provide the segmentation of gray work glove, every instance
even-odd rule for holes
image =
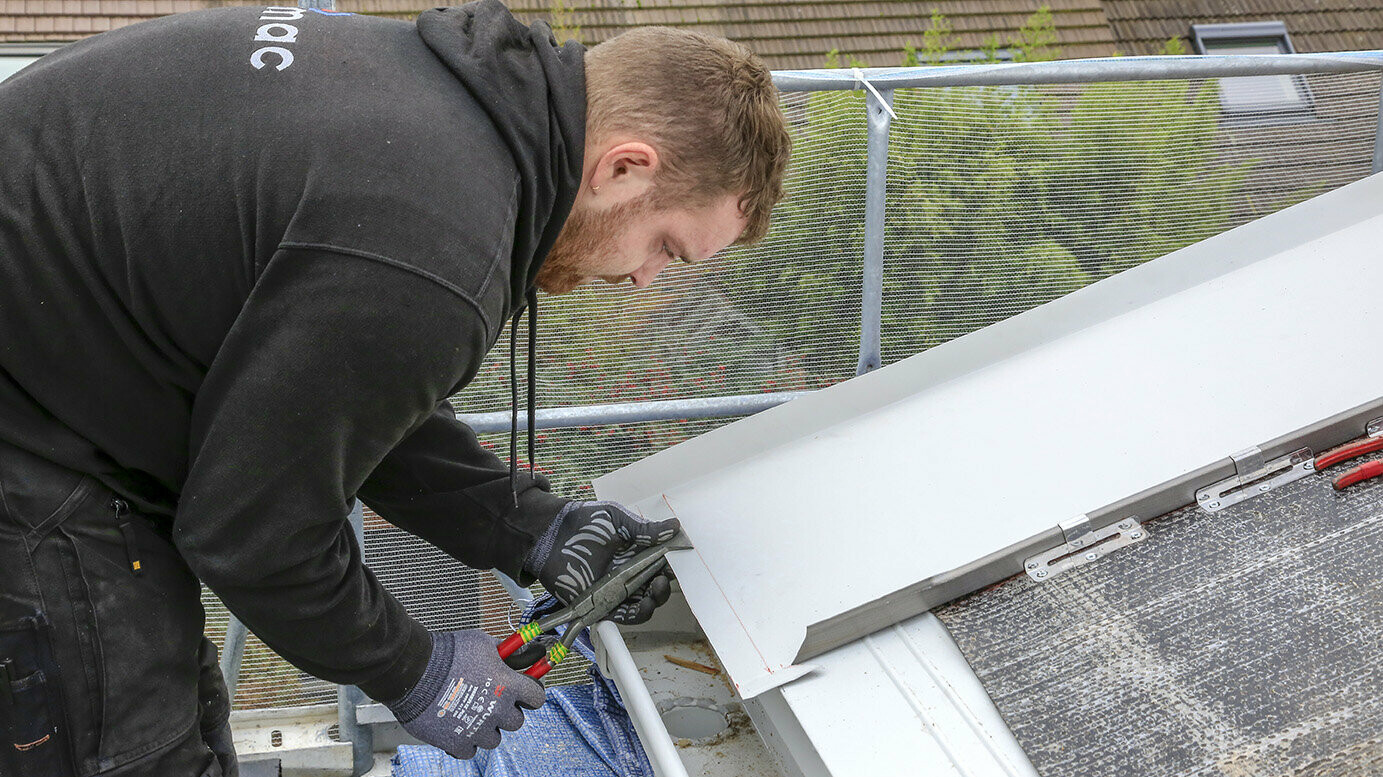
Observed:
[[[496,639],[477,629],[432,634],[433,646],[432,655],[421,679],[406,696],[387,705],[408,734],[459,759],[472,759],[478,748],[491,749],[500,744],[500,730],[513,731],[518,730],[524,721],[523,709],[535,710],[545,702],[545,691],[539,682],[508,667],[498,655]]]
[[[563,508],[550,527],[535,545],[525,561],[525,569],[538,578],[545,587],[566,605],[580,597],[595,581],[624,564],[643,549],[671,539],[681,528],[676,518],[651,523],[614,502],[572,501]],[[637,624],[648,620],[656,608],[667,601],[671,593],[671,572],[665,568],[664,573],[657,576],[610,614],[609,620],[623,624]]]

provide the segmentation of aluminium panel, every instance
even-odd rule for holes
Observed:
[[[1034,777],[1038,774],[945,628],[935,616],[926,613],[831,651],[817,659],[818,671],[760,695],[746,705],[758,725],[757,711],[762,709],[774,727],[799,729],[811,746],[811,762],[820,766],[819,775],[834,777],[870,777],[881,774],[911,774],[932,777]]]
[[[1149,538],[1045,583],[1020,574],[936,610],[1040,774],[1051,776],[1080,775],[1159,777],[1214,774],[1295,777],[1376,777],[1383,772],[1383,567],[1383,481],[1377,480],[1336,491],[1331,481],[1363,460],[1348,461],[1213,513],[1190,504],[1146,522]]]
[[[596,481],[599,495],[633,505],[651,518],[677,514],[697,547],[669,556],[693,610],[742,695],[747,698],[808,673],[810,656],[938,605],[937,593],[978,560],[989,559],[996,580],[1017,572],[1020,557],[1059,543],[1059,523],[1201,470],[1219,468],[1231,453],[1378,400],[1383,384],[1383,362],[1359,347],[1359,335],[1383,325],[1378,291],[1383,288],[1383,177],[1374,176],[1168,255],[953,342],[704,435]],[[861,611],[886,617],[849,620]]]

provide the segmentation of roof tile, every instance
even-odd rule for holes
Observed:
[[[1169,37],[1186,37],[1192,23],[1226,23],[1271,20],[1284,21],[1297,49],[1302,52],[1383,47],[1383,9],[1353,0],[1240,0],[1234,4],[1206,2],[1202,0],[1103,0],[1117,46],[1130,53],[1153,53]]]
[[[1041,4],[1051,8],[1063,57],[1108,55],[1116,50],[1130,54],[1157,52],[1168,38],[1187,36],[1191,22],[1234,22],[1273,19],[1285,21],[1299,51],[1383,48],[1383,10],[1358,0],[1100,0],[737,0],[573,0],[574,19],[587,43],[597,43],[631,27],[650,24],[684,26],[720,33],[742,41],[763,55],[772,67],[800,67],[821,64],[825,51],[835,47],[876,65],[897,64],[903,44],[918,42],[929,26],[932,9],[948,17],[957,47],[975,47],[994,37],[1005,43]],[[0,0],[0,40],[67,40],[165,14],[213,6],[241,4],[241,0]],[[406,19],[431,5],[417,0],[337,0],[340,9]],[[525,20],[548,17],[550,0],[513,0],[511,7]]]

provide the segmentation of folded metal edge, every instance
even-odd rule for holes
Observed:
[[[766,692],[777,688],[814,672],[818,669],[817,665],[806,663],[794,663],[794,664],[774,671],[743,683],[736,683],[735,686],[742,699],[752,699]]]
[[[1056,526],[943,574],[932,576],[838,615],[809,625],[793,664],[801,664],[828,651],[928,611],[960,597],[1024,572],[1024,559],[1066,542],[1061,528]],[[1097,529],[1134,515],[1150,519],[1195,502],[1197,488],[1235,475],[1235,461],[1228,457],[1088,513],[1091,527]],[[1383,397],[1258,445],[1266,458],[1278,458],[1305,446],[1317,452],[1367,433],[1368,423],[1383,414]]]

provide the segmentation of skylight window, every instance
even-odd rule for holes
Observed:
[[[0,43],[0,82],[5,80],[45,54],[56,49],[58,45],[48,44],[8,44]]]
[[[1310,116],[1312,105],[1311,94],[1302,75],[1267,75],[1219,79],[1222,109],[1229,118],[1282,117]],[[1285,26],[1281,21],[1231,24],[1197,24],[1191,26],[1191,39],[1196,52],[1203,55],[1263,54],[1296,54]]]

